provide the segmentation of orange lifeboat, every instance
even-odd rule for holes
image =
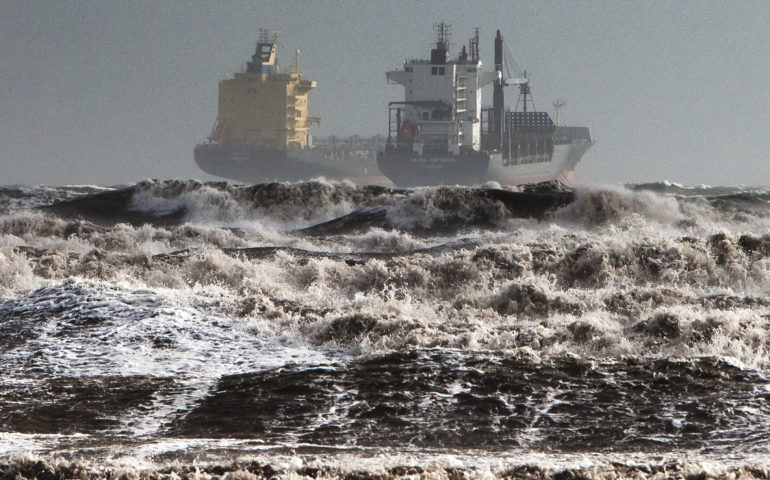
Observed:
[[[402,124],[399,130],[398,135],[398,140],[402,142],[412,142],[414,135],[414,126],[409,120],[405,120]]]

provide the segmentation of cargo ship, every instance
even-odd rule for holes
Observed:
[[[513,185],[557,181],[568,185],[572,183],[575,165],[593,143],[588,128],[556,125],[548,113],[534,110],[530,84],[524,71],[515,76],[503,75],[504,65],[503,37],[498,29],[494,42],[495,71],[484,71],[479,55],[479,29],[453,60],[449,55],[450,24],[440,23],[435,26],[437,39],[428,59],[406,60],[402,68],[386,73],[387,81],[405,86],[404,100],[389,103],[389,129],[386,146],[378,155],[377,162],[381,172],[399,186],[413,186],[443,184],[475,185],[492,181],[504,185]],[[519,99],[513,112],[505,108],[504,86],[519,86]],[[492,84],[493,102],[492,107],[482,107],[482,87]]]
[[[308,114],[308,93],[317,86],[315,81],[304,79],[300,68],[298,51],[294,65],[284,69],[279,67],[276,54],[277,36],[263,29],[260,33],[255,53],[247,64],[245,70],[219,82],[218,115],[207,141],[194,147],[194,158],[197,165],[204,171],[213,175],[237,181],[255,184],[274,181],[298,181],[321,177],[337,179],[347,178],[362,183],[383,183],[376,164],[376,152],[384,147],[385,139],[380,136],[365,138],[355,136],[346,138],[328,137],[314,146],[310,128],[321,120]]]
[[[387,80],[405,86],[404,100],[389,103],[389,130],[387,136],[314,139],[309,130],[321,120],[308,114],[308,95],[317,82],[302,78],[298,52],[293,66],[280,69],[276,55],[277,37],[261,29],[255,52],[244,71],[219,82],[218,116],[207,141],[194,147],[194,160],[207,173],[232,180],[254,184],[276,181],[301,181],[321,177],[350,180],[359,184],[394,184],[400,186],[442,185],[476,185],[491,181],[506,185],[559,181],[570,185],[575,166],[592,142],[588,128],[557,126],[546,112],[534,111],[529,82],[525,77],[512,78],[503,75],[503,38],[498,30],[495,40],[495,70],[484,71],[479,55],[479,29],[455,59],[449,59],[449,24],[436,24],[437,41],[429,60],[407,60],[401,69],[386,73]],[[515,111],[505,110],[503,87],[518,84],[520,94]],[[482,87],[492,84],[494,105],[482,108]]]

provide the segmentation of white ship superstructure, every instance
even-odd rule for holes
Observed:
[[[464,47],[457,59],[450,61],[448,47],[450,26],[442,23],[436,26],[438,40],[429,60],[407,60],[402,69],[388,72],[386,76],[389,81],[403,85],[405,90],[404,102],[390,102],[391,122],[399,124],[398,134],[404,139],[411,139],[412,150],[421,155],[425,149],[435,152],[447,152],[457,156],[462,149],[481,150],[481,88],[499,78],[500,72],[482,70],[482,61],[478,57],[478,36],[471,40],[471,51]]]
[[[401,70],[387,72],[386,79],[404,86],[404,100],[389,103],[389,132],[387,146],[378,156],[379,169],[397,185],[474,184],[493,180],[508,185],[556,180],[568,183],[576,164],[592,143],[586,127],[557,127],[546,112],[528,111],[528,105],[532,106],[530,85],[524,74],[514,78],[503,78],[503,38],[498,30],[495,40],[495,71],[484,71],[479,56],[479,34],[477,30],[468,47],[464,46],[456,58],[450,59],[448,50],[450,27],[442,23],[436,26],[437,42],[429,60],[406,60]],[[520,90],[519,103],[522,110],[507,111],[504,106],[503,88],[511,84],[518,85]],[[482,86],[493,84],[493,107],[483,107]]]

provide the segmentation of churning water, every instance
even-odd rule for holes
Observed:
[[[247,186],[189,181],[145,182],[129,187],[0,188],[0,475],[3,479],[126,478],[250,480],[256,478],[436,479],[507,478],[768,478],[770,445],[770,190],[739,188],[690,188],[664,183],[571,191],[549,186],[524,190],[451,187],[400,190],[320,182]]]

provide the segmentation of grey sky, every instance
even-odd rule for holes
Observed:
[[[217,81],[240,70],[252,53],[259,28],[269,28],[279,34],[279,61],[287,66],[298,48],[305,77],[319,82],[309,100],[311,114],[323,118],[316,136],[387,133],[387,102],[402,97],[402,88],[385,82],[385,71],[399,66],[405,57],[426,57],[433,39],[432,24],[440,20],[452,24],[453,55],[468,41],[474,27],[481,27],[481,58],[490,67],[494,30],[501,29],[517,62],[530,73],[537,109],[551,111],[554,99],[564,98],[567,124],[589,126],[597,143],[578,166],[579,177],[589,184],[667,180],[689,184],[770,185],[770,1],[489,1],[213,1],[62,1],[0,0],[0,184],[126,183],[148,178],[210,178],[195,167],[191,149],[206,137],[216,117]],[[508,99],[515,101],[515,91],[508,90]]]

